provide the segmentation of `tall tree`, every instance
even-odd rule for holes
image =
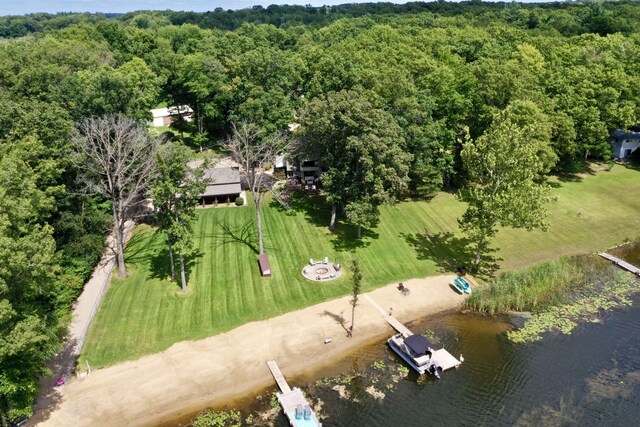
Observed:
[[[546,117],[533,103],[526,101],[519,101],[512,104],[494,117],[494,121],[484,134],[474,141],[467,141],[461,153],[463,163],[469,178],[468,185],[461,193],[462,200],[468,203],[468,207],[459,222],[463,231],[467,233],[473,243],[475,252],[474,269],[477,270],[482,254],[487,250],[490,239],[496,234],[498,225],[529,229],[538,228],[546,229],[545,217],[548,187],[543,181],[543,175],[550,170],[556,159],[550,145],[550,125]]]
[[[52,194],[40,185],[37,170],[30,165],[31,153],[43,150],[38,140],[29,137],[24,140],[14,139],[7,143],[0,138],[0,220],[0,320],[0,425],[7,425],[11,418],[21,415],[30,416],[32,401],[36,396],[38,389],[38,377],[47,373],[46,361],[53,356],[59,347],[61,331],[58,315],[54,309],[56,300],[55,282],[59,272],[52,227],[42,221],[55,206]]]
[[[157,140],[149,135],[146,129],[133,120],[121,115],[107,115],[105,116],[87,118],[79,124],[72,134],[72,141],[74,146],[76,167],[81,171],[84,182],[88,191],[106,198],[111,201],[116,243],[116,255],[120,278],[127,275],[124,259],[124,230],[126,221],[134,216],[136,207],[141,203],[151,181],[155,175]]]
[[[202,193],[206,185],[203,179],[203,173],[206,163],[194,169],[189,168],[187,163],[191,157],[191,153],[189,149],[180,144],[168,143],[160,146],[157,152],[157,177],[151,186],[151,193],[159,222],[160,228],[166,233],[170,259],[171,275],[171,280],[176,281],[174,251],[178,252],[180,267],[182,291],[187,293],[187,286],[185,268],[185,256],[189,256],[193,250],[193,232],[191,224],[195,216],[195,209],[198,203],[198,195]]]
[[[283,133],[277,132],[268,135],[256,124],[244,121],[239,124],[233,124],[233,133],[227,145],[235,161],[239,163],[246,178],[248,185],[256,210],[256,219],[259,243],[259,254],[264,254],[264,244],[261,214],[261,203],[265,194],[270,190],[272,182],[270,176],[264,173],[267,166],[275,162],[276,156],[290,151],[291,145]]]
[[[338,206],[346,206],[347,218],[358,226],[358,235],[360,238],[362,225],[373,225],[379,216],[378,207],[383,204],[392,201],[407,190],[408,176],[408,165],[412,157],[402,149],[404,142],[402,131],[391,114],[373,105],[364,94],[354,91],[329,92],[329,94],[312,100],[301,114],[301,155],[319,156],[325,169],[322,176],[323,191],[332,208],[330,228],[335,228],[336,211]]]
[[[352,306],[352,316],[350,330],[349,329],[350,334],[353,334],[355,317],[355,310],[359,297],[361,289],[362,275],[360,265],[357,259],[353,259],[351,263],[352,277],[352,299],[349,301]]]

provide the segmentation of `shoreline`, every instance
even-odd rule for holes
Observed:
[[[326,366],[365,345],[393,333],[381,312],[370,304],[364,296],[368,296],[386,310],[392,307],[393,315],[402,322],[415,321],[437,313],[459,307],[466,297],[457,293],[449,286],[455,275],[442,275],[404,281],[411,294],[404,297],[396,288],[396,283],[361,294],[357,305],[353,338],[347,338],[345,329],[351,322],[351,296],[342,297],[265,320],[248,323],[228,332],[201,340],[179,342],[162,352],[94,371],[91,376],[81,381],[74,378],[59,390],[59,403],[49,410],[48,419],[37,424],[43,426],[164,425],[172,420],[180,420],[202,409],[222,403],[241,399],[254,392],[275,385],[265,361],[275,359],[286,377],[294,377]],[[328,338],[333,339],[329,345],[323,342]]]

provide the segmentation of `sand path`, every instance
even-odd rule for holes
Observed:
[[[180,342],[163,352],[95,371],[85,380],[72,380],[60,390],[60,400],[47,419],[39,424],[43,426],[72,426],[156,425],[164,421],[175,419],[216,403],[241,398],[274,383],[266,364],[266,360],[275,359],[286,377],[291,377],[312,369],[323,367],[363,345],[391,334],[391,328],[384,319],[385,314],[362,297],[356,309],[355,329],[353,338],[347,338],[345,326],[350,324],[351,312],[350,297],[343,297],[263,321],[248,323],[229,332],[201,340]],[[411,291],[410,296],[403,296],[396,288],[395,283],[365,294],[386,311],[392,306],[394,317],[405,322],[416,320],[443,310],[458,307],[465,299],[448,286],[455,277],[449,275],[410,280],[404,283]],[[333,338],[330,344],[323,343],[327,337]]]

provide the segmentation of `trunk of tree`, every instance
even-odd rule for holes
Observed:
[[[482,254],[486,248],[486,240],[485,242],[486,237],[482,236],[480,240],[478,242],[476,247],[476,251],[474,261],[473,272],[476,273],[479,271],[479,266]]]
[[[127,276],[127,273],[124,260],[123,239],[123,231],[124,225],[121,220],[121,216],[117,208],[117,204],[114,200],[112,211],[113,209],[114,227],[114,232],[116,240],[116,257],[119,275],[119,277],[123,278]]]
[[[476,273],[478,272],[479,265],[481,257],[481,253],[480,248],[478,248],[475,255],[474,261],[473,272]]]
[[[330,227],[329,227],[331,231],[334,231],[335,229],[336,218],[337,208],[336,204],[334,204],[332,205],[331,216]]]
[[[176,281],[175,270],[174,253],[171,239],[169,237],[167,238],[169,250],[170,263],[171,273],[171,280],[175,282]]]
[[[259,196],[256,198],[255,196],[254,199],[256,210],[256,217],[258,233],[259,245],[259,255],[264,253],[263,239],[263,235],[261,219],[260,202]]]
[[[182,253],[179,255],[180,261],[180,272],[181,276],[182,292],[185,293],[187,292],[187,284],[186,279],[185,268],[184,257]]]
[[[362,226],[360,225],[358,225],[357,230],[357,238],[360,239],[362,238]]]
[[[352,304],[352,317],[350,329],[350,333],[353,334],[354,329],[355,313],[355,308],[356,304]]]

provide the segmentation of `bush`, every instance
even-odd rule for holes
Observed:
[[[237,197],[235,201],[235,203],[237,206],[241,206],[244,205],[244,199],[241,197]]]

